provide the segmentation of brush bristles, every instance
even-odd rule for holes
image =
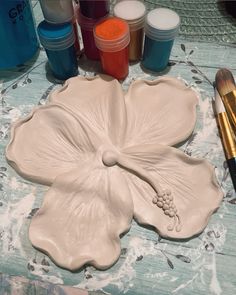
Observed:
[[[236,86],[234,78],[230,70],[223,68],[217,71],[215,79],[216,87],[220,95],[223,96],[232,91],[236,89]]]

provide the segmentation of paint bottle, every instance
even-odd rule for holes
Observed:
[[[74,16],[74,12],[72,0],[40,0],[40,3],[44,18],[47,22],[56,24],[61,23],[70,22]]]
[[[80,48],[79,41],[77,24],[76,15],[76,10],[78,9],[78,5],[77,5],[71,0],[40,0],[40,3],[44,18],[46,21],[52,24],[60,24],[68,22],[71,22],[73,26],[75,37],[75,45],[77,54],[81,53],[80,52]]]
[[[34,21],[31,6],[29,0],[20,1],[16,0],[8,1],[10,0],[1,0],[0,17],[0,69],[11,68],[24,63],[33,57],[36,53],[39,47],[38,41],[34,24]]]
[[[75,48],[74,44],[75,40],[73,28],[71,23],[67,23],[55,25],[56,24],[51,24],[43,20],[38,26],[38,34],[40,41],[42,45],[45,49],[48,59],[49,65],[56,79],[65,80],[69,78],[78,74],[78,68]]]
[[[79,28],[78,28],[79,26],[77,18],[78,11],[79,9],[79,5],[77,5],[74,1],[74,14],[71,22],[72,22],[74,32],[75,36],[75,47],[77,55],[80,55],[81,51],[80,49],[79,32]]]
[[[75,44],[76,54],[79,55],[80,53],[80,46],[79,39],[78,24],[77,19],[74,15],[74,19],[73,17],[72,22],[75,37],[75,41],[74,46]]]
[[[99,18],[103,17],[109,13],[110,4],[109,2],[111,1],[107,0],[81,0],[79,1],[80,5],[81,14],[88,18],[98,19]]]
[[[81,32],[84,48],[84,52],[87,58],[93,60],[99,60],[100,58],[99,50],[98,49],[95,44],[94,36],[93,32],[95,24],[100,20],[86,17],[81,13],[80,8],[77,12],[77,19],[80,26]]]
[[[144,30],[144,25],[146,12],[146,8],[144,4],[140,1],[132,0],[128,0],[126,1],[122,1],[117,3],[114,7],[114,15],[117,17],[124,19],[129,25],[130,33],[129,56],[129,60],[132,61],[137,61],[141,59],[142,55],[143,44]]]
[[[119,18],[115,17],[110,17],[106,19],[101,21],[95,25],[94,32],[95,44],[99,50],[101,62],[103,70],[106,74],[110,75],[118,79],[124,79],[128,75],[129,69],[129,64],[128,53],[129,55],[128,47],[130,40],[129,27],[127,23],[123,20]]]
[[[146,17],[145,26],[145,36],[143,58],[142,63],[143,67],[149,70],[157,72],[165,69],[168,64],[169,59],[174,40],[178,33],[180,23],[180,19],[178,14],[172,10],[165,8],[158,8],[149,12]]]

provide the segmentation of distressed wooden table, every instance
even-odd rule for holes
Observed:
[[[35,106],[45,104],[49,92],[59,86],[48,71],[47,59],[43,48],[32,63],[20,66],[16,69],[9,71],[0,71],[0,107],[1,111],[0,124],[0,294],[73,294],[77,295],[94,294],[146,294],[195,294],[199,295],[204,294],[236,294],[236,198],[226,164],[212,109],[213,81],[217,70],[221,67],[228,67],[236,76],[236,62],[235,47],[231,44],[219,45],[214,43],[192,42],[178,38],[174,45],[169,66],[166,71],[155,75],[143,71],[138,63],[131,66],[129,75],[122,85],[125,90],[134,78],[153,79],[160,75],[168,75],[182,78],[199,92],[199,104],[197,110],[197,124],[191,137],[180,148],[193,157],[207,158],[216,168],[216,174],[224,192],[224,199],[220,208],[211,218],[209,224],[202,234],[185,242],[160,239],[156,233],[133,222],[131,229],[121,240],[122,248],[120,258],[114,266],[105,271],[99,271],[91,267],[86,267],[74,273],[57,267],[48,257],[33,248],[28,239],[28,227],[32,217],[40,206],[47,187],[33,184],[18,176],[5,160],[5,148],[9,141],[11,123],[29,113]],[[87,61],[83,55],[79,60],[79,67],[80,75],[91,75],[101,72],[100,63]],[[34,9],[34,13],[37,21],[42,17],[39,6],[36,0]]]

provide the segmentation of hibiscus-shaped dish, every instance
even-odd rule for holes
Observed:
[[[118,259],[120,252],[120,235],[129,230],[133,216],[138,223],[153,226],[161,236],[173,238],[188,238],[201,232],[207,224],[210,216],[218,207],[222,198],[222,193],[217,183],[213,167],[205,160],[191,158],[179,150],[170,146],[182,142],[190,135],[195,125],[197,98],[195,92],[178,79],[167,77],[163,77],[153,81],[138,80],[132,83],[127,93],[123,93],[122,88],[118,81],[108,76],[78,77],[68,79],[62,88],[51,93],[48,105],[37,108],[26,118],[17,122],[12,129],[12,137],[6,152],[9,163],[22,176],[32,181],[51,186],[45,196],[42,206],[32,220],[29,231],[30,240],[35,247],[47,253],[59,266],[73,270],[80,268],[83,264],[90,264],[100,269],[108,268]]]

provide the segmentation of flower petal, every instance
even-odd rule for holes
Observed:
[[[49,105],[35,109],[27,118],[17,122],[12,131],[12,137],[6,151],[6,156],[11,166],[21,175],[31,180],[44,184],[50,185],[56,176],[66,172],[78,166],[93,155],[99,146],[108,140],[96,129],[92,129],[85,124],[81,124],[76,117],[63,107],[58,105]]]
[[[106,75],[99,75],[101,76],[89,77],[82,77],[80,76],[71,78],[67,80],[62,88],[52,92],[50,96],[50,101],[52,102],[61,104],[71,109],[74,113],[82,115],[83,119],[87,121],[88,124],[105,133],[111,140],[114,145],[119,146],[123,145],[124,136],[124,132],[126,124],[126,118],[125,103],[122,88],[118,80]]]
[[[30,226],[29,234],[32,244],[45,252],[60,266],[71,270],[75,270],[86,264],[90,264],[100,269],[104,269],[110,266],[118,259],[120,252],[120,234],[128,230],[130,226],[133,215],[133,205],[127,183],[119,167],[92,167],[92,165],[84,165],[83,169],[74,170],[62,175],[58,176],[46,195],[42,206],[34,217]]]
[[[126,99],[128,123],[126,141],[126,146],[130,146],[148,143],[153,144],[173,145],[182,141],[190,135],[194,127],[196,119],[196,111],[197,97],[194,91],[188,87],[181,81],[175,78],[167,77],[163,77],[154,81],[136,80],[130,87],[125,99]]]
[[[125,171],[126,176],[129,178],[129,186],[132,194],[134,205],[134,218],[140,223],[154,226],[158,233],[163,237],[180,238],[188,238],[201,232],[207,224],[212,213],[218,208],[223,197],[223,193],[218,185],[213,168],[206,160],[200,159],[194,159],[186,155],[182,152],[174,148],[158,145],[143,145],[128,148],[123,151],[127,158],[146,171],[145,179],[150,179],[165,190],[170,190],[173,198],[173,203],[177,209],[177,213],[180,219],[182,227],[180,231],[176,230],[177,226],[172,230],[168,230],[168,226],[174,222],[174,218],[164,214],[164,210],[156,204],[156,198],[157,194],[150,184],[134,174]]]

